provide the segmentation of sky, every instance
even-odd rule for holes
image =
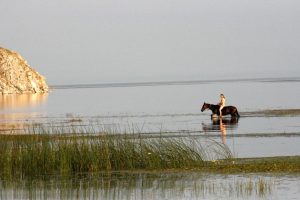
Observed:
[[[156,0],[50,0],[0,0],[0,46],[19,52],[28,62],[35,69],[47,78],[47,82],[51,85],[62,84],[80,84],[153,81],[198,80],[300,76],[300,0]]]

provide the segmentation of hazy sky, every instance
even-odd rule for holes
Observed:
[[[49,0],[0,0],[0,46],[20,52],[30,65],[46,77],[50,84],[92,83],[140,81],[218,79],[226,78],[300,76],[300,0],[181,0]]]

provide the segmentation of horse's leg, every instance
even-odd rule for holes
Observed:
[[[233,113],[231,113],[231,117],[235,117],[236,118],[240,117],[239,113],[236,111]]]

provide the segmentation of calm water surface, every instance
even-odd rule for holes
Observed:
[[[4,134],[12,134],[20,130],[27,130],[31,124],[39,124],[50,129],[54,127],[66,131],[70,126],[77,127],[79,131],[92,129],[95,133],[105,130],[109,130],[117,134],[137,132],[150,137],[188,137],[205,143],[212,140],[227,144],[236,157],[253,157],[295,155],[300,155],[300,116],[262,116],[256,112],[271,109],[299,109],[300,93],[296,91],[300,89],[300,77],[291,79],[265,79],[192,82],[102,84],[71,86],[54,86],[49,94],[39,95],[11,95],[1,96],[0,111],[0,131]],[[186,173],[162,174],[153,176],[146,173],[131,175],[103,175],[96,178],[84,177],[48,178],[42,181],[23,180],[10,182],[1,180],[0,185],[0,199],[132,199],[298,199],[300,192],[300,180],[299,175],[284,175],[272,176],[267,174],[257,175],[219,175],[192,173]],[[238,108],[242,117],[238,121],[225,118],[221,120],[210,120],[210,111],[203,112],[199,111],[204,101],[217,104],[220,92],[227,96],[227,104],[234,105]],[[247,184],[257,185],[261,179],[268,185],[268,189],[262,193],[257,187],[250,190]]]
[[[54,86],[49,94],[39,95],[7,95],[1,97],[1,109],[0,116],[1,132],[8,133],[13,129],[26,129],[29,123],[41,123],[49,127],[63,127],[78,126],[80,130],[84,127],[93,127],[93,131],[100,132],[104,129],[111,130],[115,133],[136,132],[152,135],[162,134],[169,137],[186,137],[193,136],[199,138],[213,138],[229,145],[236,156],[243,157],[285,155],[300,155],[300,129],[299,116],[275,116],[269,117],[258,115],[256,111],[272,109],[299,109],[300,93],[296,92],[300,87],[300,78],[285,78],[276,79],[271,78],[267,79],[220,80],[210,81],[201,81],[130,83]],[[227,105],[236,105],[242,117],[238,120],[233,120],[225,118],[221,121],[210,119],[210,111],[200,112],[201,107],[204,101],[211,103],[218,103],[219,93],[224,93],[227,97]]]
[[[179,173],[116,173],[93,175],[83,175],[72,177],[49,177],[45,180],[34,181],[32,180],[12,181],[0,181],[0,198],[3,199],[129,199],[127,200],[136,199],[185,199],[189,200],[194,199],[268,199],[276,200],[287,199],[298,199],[299,195],[300,181],[299,175],[278,175],[260,174],[238,175],[229,175],[207,174],[192,172],[187,173],[183,172]]]

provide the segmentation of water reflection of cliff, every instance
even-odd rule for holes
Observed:
[[[21,94],[19,95],[1,95],[0,98],[0,108],[1,110],[8,109],[22,108],[35,106],[38,105],[47,100],[48,94]]]
[[[24,110],[28,108],[33,108],[40,105],[45,102],[46,102],[48,95],[46,94],[22,94],[18,95],[1,95],[0,98],[0,132],[3,133],[10,133],[14,132],[14,133],[19,130],[25,129],[28,125],[31,118],[35,117],[36,113],[32,110],[28,111]],[[22,109],[21,113],[20,109]]]

